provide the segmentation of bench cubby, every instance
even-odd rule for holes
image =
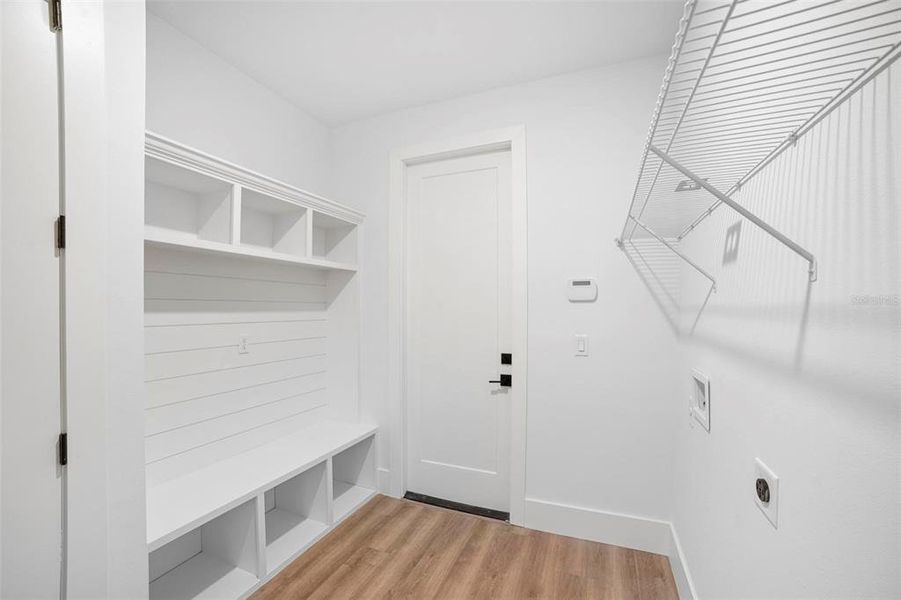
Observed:
[[[150,584],[149,598],[172,600],[178,599],[240,597],[244,592],[257,584],[261,566],[257,550],[258,524],[255,505],[257,500],[250,500],[220,515],[151,552],[149,556]]]
[[[269,571],[277,570],[315,542],[329,529],[329,507],[327,469],[327,462],[321,462],[308,470],[295,476],[264,493],[266,565]]]
[[[332,460],[333,470],[333,489],[334,519],[338,523],[374,495],[376,487],[375,483],[374,452],[373,438],[369,437],[351,446],[334,456]]]

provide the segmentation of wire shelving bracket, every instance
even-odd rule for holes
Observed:
[[[807,261],[809,281],[817,281],[816,256],[736,201],[733,195],[845,101],[901,56],[901,0],[687,0],[652,118],[638,179],[618,244],[624,251],[637,240],[656,240],[717,286],[712,275],[679,250],[679,243],[722,204],[726,204]]]

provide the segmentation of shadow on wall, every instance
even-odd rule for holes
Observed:
[[[679,300],[681,292],[681,268],[680,259],[660,242],[651,238],[628,240],[622,247],[623,252],[648,290],[669,325],[675,334],[680,335],[681,306]]]
[[[622,248],[676,335],[755,366],[833,392],[868,400],[881,411],[894,410],[901,387],[901,274],[901,246],[898,239],[901,190],[898,168],[899,111],[891,106],[898,86],[889,69],[852,97],[736,194],[733,198],[815,254],[821,266],[818,282],[808,282],[805,261],[749,222],[743,225],[730,208],[723,205],[678,244],[678,249],[707,270],[718,280],[716,294],[706,279],[657,240],[632,239]],[[721,264],[714,266],[715,258],[722,256]]]
[[[652,238],[633,238],[623,243],[622,250],[651,295],[673,332],[678,336],[683,333],[683,312],[680,300],[682,283],[682,260],[661,242]],[[704,300],[695,312],[692,324],[688,331],[693,332],[710,297],[715,290],[714,285],[708,281],[707,290]]]

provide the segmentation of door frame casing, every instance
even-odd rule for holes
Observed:
[[[145,399],[143,358],[143,191],[145,107],[145,9],[143,0],[132,2],[63,0],[64,191],[66,221],[65,278],[65,385],[68,456],[66,498],[66,598],[143,598],[148,590],[143,432]]]
[[[479,132],[448,140],[421,144],[392,151],[390,158],[390,170],[388,220],[388,428],[390,481],[383,491],[400,498],[407,490],[407,419],[406,368],[408,307],[407,302],[408,277],[407,258],[408,242],[406,180],[407,166],[492,151],[509,151],[511,155],[512,236],[512,373],[514,385],[510,388],[510,463],[509,468],[510,522],[522,526],[524,519],[526,459],[528,290],[527,285],[527,234],[526,137],[524,124],[505,128]]]

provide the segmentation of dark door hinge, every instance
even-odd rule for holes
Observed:
[[[56,222],[56,245],[57,249],[64,249],[66,246],[66,219],[65,215],[60,215]]]
[[[58,440],[58,461],[61,466],[66,466],[68,462],[67,439],[67,433],[60,433]]]
[[[50,31],[55,33],[61,31],[62,27],[61,0],[47,0],[49,15],[49,27]]]

